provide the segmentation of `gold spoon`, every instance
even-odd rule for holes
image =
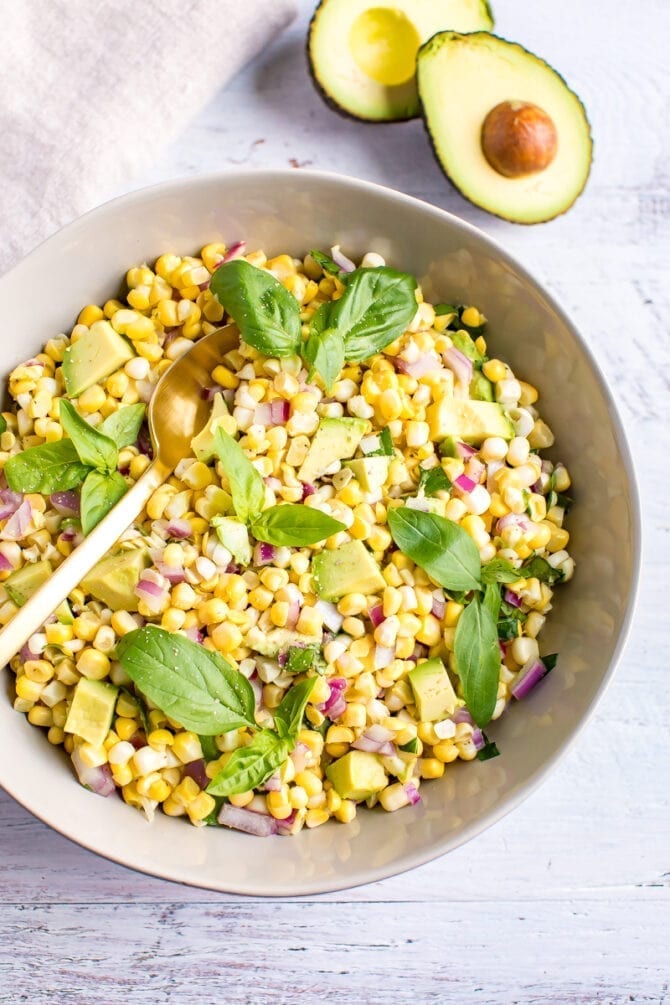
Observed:
[[[202,398],[202,389],[210,383],[212,372],[226,354],[239,345],[239,331],[232,325],[227,325],[200,339],[166,371],[157,384],[148,407],[147,417],[155,459],[141,477],[75,550],[57,568],[46,583],[31,596],[0,633],[0,667],[7,664],[67,596],[74,590],[89,571],[108,551],[139,514],[153,493],[171,474],[181,459],[190,455],[191,441],[205,426],[211,411],[211,403]]]

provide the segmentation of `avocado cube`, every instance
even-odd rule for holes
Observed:
[[[385,483],[388,477],[390,457],[385,455],[379,455],[346,461],[344,466],[352,471],[364,493],[372,493],[378,491]]]
[[[477,400],[490,402],[494,402],[494,390],[492,382],[480,372],[476,372],[470,383],[469,390],[470,397]]]
[[[4,585],[11,600],[20,608],[50,577],[52,573],[50,562],[43,560],[39,562],[28,564],[10,574]],[[58,621],[64,624],[73,624],[73,615],[66,599],[55,610]]]
[[[134,549],[119,552],[104,559],[95,566],[81,582],[81,588],[113,610],[137,611],[139,599],[135,592],[142,571],[152,563],[145,549]]]
[[[76,398],[89,387],[103,380],[135,356],[135,352],[128,341],[116,332],[109,321],[100,320],[93,323],[90,329],[73,344],[66,349],[63,357],[62,370],[68,397]]]
[[[427,419],[432,440],[443,440],[448,437],[453,437],[475,445],[480,445],[485,438],[497,436],[510,441],[515,436],[514,427],[500,404],[494,402],[449,398],[445,398],[427,408]]]
[[[217,536],[225,548],[230,552],[237,563],[245,566],[250,564],[252,556],[252,551],[247,527],[240,521],[231,517],[223,516],[215,516],[211,522],[216,530]]]
[[[316,592],[322,600],[336,601],[346,594],[351,593],[373,594],[383,590],[386,584],[376,561],[361,541],[353,540],[332,551],[322,551],[312,558],[312,571]]]
[[[256,653],[269,658],[274,658],[293,647],[303,647],[307,645],[321,644],[323,636],[322,630],[316,635],[308,636],[286,628],[279,628],[268,631],[262,631],[254,625],[247,634],[245,644]]]
[[[321,418],[308,452],[298,473],[299,480],[304,483],[310,483],[321,477],[335,461],[352,458],[368,427],[367,420],[355,418]]]
[[[74,734],[97,747],[103,743],[110,729],[119,688],[106,682],[81,678],[77,683],[64,728],[65,732]]]
[[[213,400],[212,410],[205,426],[191,441],[191,448],[194,456],[203,463],[207,463],[215,456],[214,441],[215,433],[223,418],[230,414],[222,394],[216,393]]]
[[[379,757],[375,754],[357,750],[353,750],[332,763],[326,770],[327,777],[340,797],[357,801],[366,799],[386,787],[387,777]]]
[[[418,665],[407,674],[414,694],[418,716],[423,721],[438,721],[452,714],[457,707],[458,699],[443,663],[439,658],[433,658]]]

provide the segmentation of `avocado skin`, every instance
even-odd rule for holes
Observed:
[[[388,125],[389,123],[410,121],[419,117],[420,111],[394,117],[393,119],[369,117],[357,115],[345,109],[334,100],[317,77],[316,69],[311,58],[311,36],[324,0],[321,0],[315,10],[309,23],[305,51],[309,75],[314,86],[319,95],[326,105],[344,119],[375,125]],[[486,0],[487,9],[491,10],[487,0]]]
[[[451,185],[466,201],[480,209],[507,222],[525,226],[533,226],[556,219],[569,211],[583,192],[588,181],[589,175],[585,179],[582,188],[577,192],[572,201],[559,212],[544,220],[530,221],[520,221],[501,213],[482,206],[464,192],[450,175],[439,154],[436,143],[429,126],[425,108],[419,86],[417,86],[421,118],[434,156],[442,172]],[[422,53],[439,37],[448,34],[458,36],[458,32],[442,31],[436,33],[419,48],[417,55],[417,65]],[[499,35],[492,32],[485,32],[481,31],[469,33],[469,37],[484,36],[489,37],[513,44],[527,52],[519,43],[513,43]],[[542,63],[548,67],[560,78],[561,82],[579,98],[575,91],[569,86],[562,75],[549,63],[534,54],[528,53],[538,62]],[[586,109],[580,98],[591,142],[591,165],[593,161],[594,142],[591,123],[586,113]],[[490,6],[487,0],[487,6],[490,11]]]

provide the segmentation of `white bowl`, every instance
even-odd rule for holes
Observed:
[[[150,874],[210,889],[258,895],[314,894],[378,880],[426,862],[469,840],[519,804],[555,763],[584,724],[612,673],[631,619],[639,562],[639,513],[631,461],[617,412],[598,366],[562,309],[519,264],[481,232],[443,211],[393,191],[349,178],[302,171],[232,172],[168,183],[120,198],[84,216],[44,243],[0,282],[1,373],[36,353],[48,338],[71,327],[81,306],[115,296],[126,269],[165,252],[193,253],[209,241],[246,239],[249,247],[296,255],[337,243],[354,258],[371,249],[420,279],[427,299],[476,304],[489,319],[488,338],[492,352],[509,360],[516,374],[540,387],[542,414],[557,434],[553,457],[566,461],[573,478],[576,504],[569,518],[572,551],[577,563],[576,578],[558,593],[542,639],[543,652],[561,652],[557,668],[524,702],[515,703],[489,731],[503,754],[494,760],[449,766],[443,779],[422,786],[422,804],[392,814],[363,809],[349,826],[333,822],[291,838],[259,839],[225,829],[193,827],[158,813],[152,825],[120,800],[99,798],[77,784],[66,758],[11,708],[11,674],[5,670],[0,705],[0,784],[27,809],[66,836],[103,856]]]

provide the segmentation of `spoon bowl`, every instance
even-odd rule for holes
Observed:
[[[239,345],[239,334],[234,325],[226,325],[200,339],[165,372],[156,386],[149,405],[147,416],[154,453],[154,460],[141,477],[87,536],[83,542],[60,564],[48,581],[31,596],[0,633],[0,667],[5,666],[113,545],[139,514],[155,490],[167,479],[181,459],[189,455],[191,440],[204,427],[211,411],[211,404],[201,393],[210,381],[212,372],[224,355]]]

